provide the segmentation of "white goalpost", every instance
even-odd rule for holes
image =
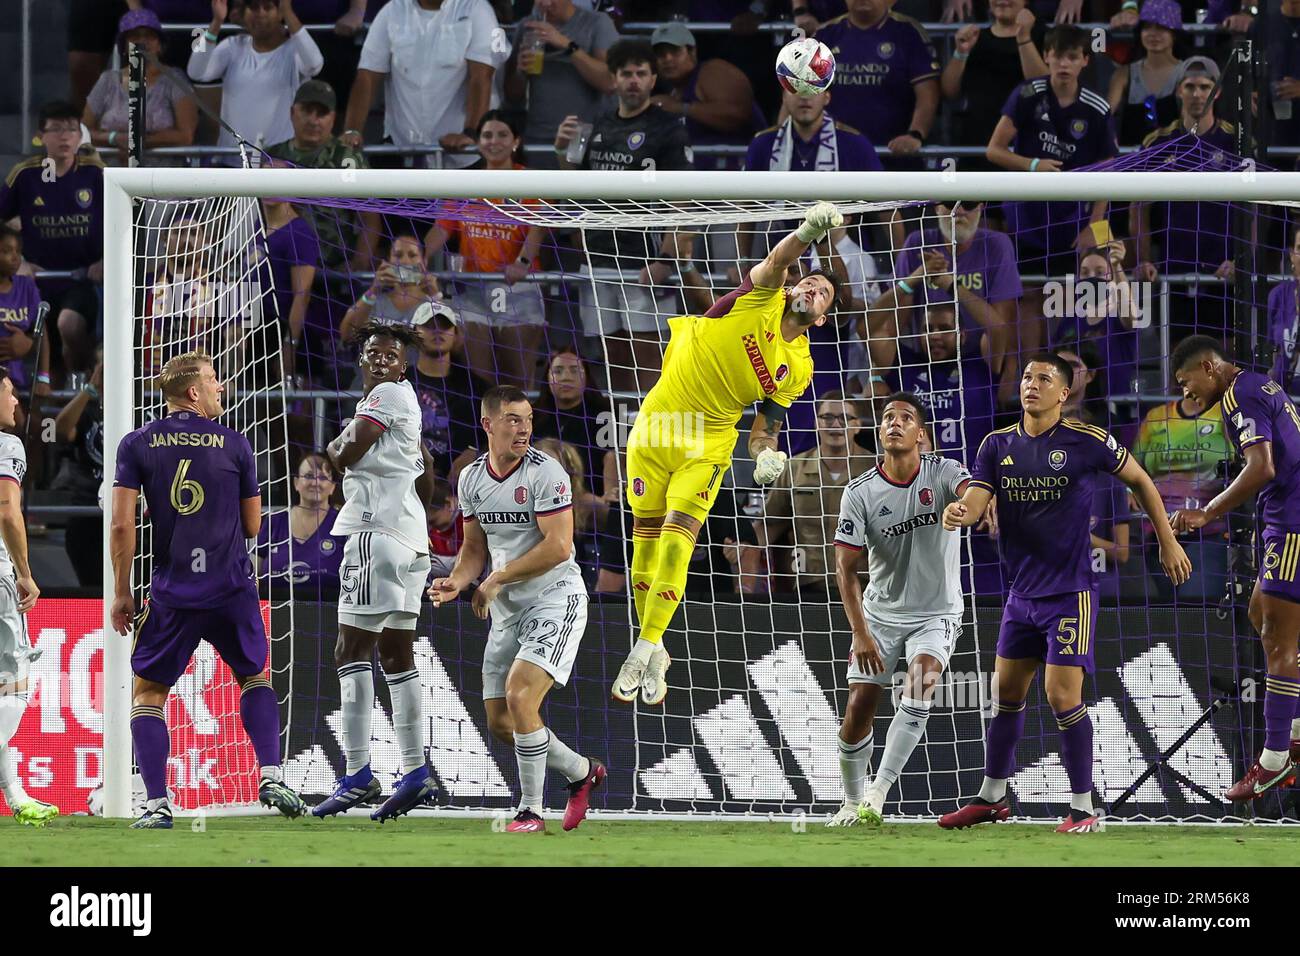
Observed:
[[[475,200],[518,222],[558,230],[667,230],[747,229],[766,222],[797,220],[813,201],[832,201],[846,214],[877,214],[935,201],[1218,203],[1300,206],[1300,173],[1262,172],[1251,167],[1229,172],[1124,171],[1057,174],[954,172],[877,173],[579,172],[568,171],[232,169],[110,168],[104,175],[104,475],[104,647],[103,725],[104,815],[132,816],[131,639],[114,634],[109,617],[113,582],[108,530],[114,520],[111,490],[118,445],[147,412],[152,364],[137,329],[146,301],[159,301],[151,278],[171,252],[167,238],[180,224],[200,224],[187,280],[219,278],[235,290],[218,310],[228,325],[216,347],[236,374],[251,360],[265,365],[262,386],[272,377],[284,316],[263,314],[255,303],[266,289],[253,251],[264,236],[258,198],[290,198],[345,210],[354,201],[391,202],[393,215],[424,219],[429,207],[411,207],[440,200]],[[636,712],[629,811],[717,814],[745,806],[825,805],[839,777],[824,747],[826,728],[839,709],[812,675],[836,663],[826,640],[814,651],[801,646],[801,635],[826,628],[837,594],[815,606],[791,605],[796,634],[761,647],[759,660],[735,661],[745,687],[719,681],[714,700],[688,704],[686,716],[709,767],[671,739],[668,716]],[[1120,716],[1131,706],[1146,722],[1159,751],[1170,739],[1164,726],[1182,719],[1149,701],[1165,693],[1138,691],[1137,668],[1124,674],[1127,701],[1098,701],[1098,767],[1111,775],[1105,793],[1116,796],[1146,766]],[[280,397],[242,393],[234,428],[261,436],[255,447],[286,507],[291,479],[282,383]],[[476,732],[464,752],[434,766],[452,794],[466,793],[466,809],[496,806],[504,785],[490,759],[475,764]],[[957,748],[982,746],[983,698],[966,708],[953,708],[947,754],[936,754],[937,767],[975,770]],[[735,729],[756,725],[745,695],[761,700],[784,743],[769,751],[759,731],[732,746]],[[293,680],[293,592],[272,636],[284,649],[271,666]],[[170,347],[207,344],[202,335],[190,335],[187,315],[166,313],[161,320]],[[435,656],[422,678],[446,683],[426,697],[426,709],[444,700],[454,676]],[[680,662],[669,682],[687,680],[692,663],[719,669],[701,646]],[[985,623],[966,662],[977,671],[996,634]],[[1129,655],[1150,670],[1177,656],[1177,642],[1165,642],[1163,656]],[[971,462],[976,450],[958,434],[940,448]],[[681,610],[689,629],[712,611],[690,601]],[[1177,706],[1206,705],[1195,686]],[[1050,782],[1061,770],[1045,760],[1039,779]],[[719,275],[729,263],[721,253],[706,260]],[[870,359],[861,368],[839,370],[871,378]],[[1221,747],[1204,760],[1226,764]],[[644,731],[654,754],[641,757]],[[782,772],[803,781],[792,789]],[[972,594],[968,620],[977,620]],[[327,775],[328,766],[302,771]]]

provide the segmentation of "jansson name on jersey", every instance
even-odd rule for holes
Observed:
[[[172,432],[166,433],[157,432],[151,435],[149,447],[170,446],[199,446],[224,448],[225,434],[208,433]]]

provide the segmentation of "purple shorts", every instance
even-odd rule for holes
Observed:
[[[1009,659],[1029,659],[1044,660],[1050,664],[1082,667],[1090,674],[1094,669],[1093,643],[1098,596],[1097,591],[1092,590],[1035,598],[1024,598],[1011,593],[1005,606],[997,644],[997,656]]]
[[[1278,526],[1266,526],[1256,535],[1258,581],[1261,592],[1269,596],[1300,604],[1300,572],[1297,567],[1300,563],[1300,533]]]
[[[141,678],[171,687],[184,672],[200,642],[208,641],[236,676],[246,677],[261,674],[267,665],[268,641],[257,592],[249,590],[231,596],[228,602],[218,607],[199,609],[166,608],[151,599],[138,621],[131,660],[133,673]]]

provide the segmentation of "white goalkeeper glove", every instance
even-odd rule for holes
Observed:
[[[786,453],[769,449],[762,449],[755,459],[754,480],[761,485],[766,485],[776,480],[783,473],[787,459]]]
[[[814,243],[821,240],[831,229],[839,227],[845,223],[842,215],[834,205],[828,202],[819,202],[808,208],[805,213],[804,221],[795,232],[797,236],[803,243]]]

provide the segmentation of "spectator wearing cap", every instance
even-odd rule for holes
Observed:
[[[44,104],[37,119],[44,154],[26,158],[11,168],[0,187],[0,221],[20,219],[25,274],[35,274],[43,297],[51,303],[51,311],[62,341],[64,369],[70,372],[88,372],[91,368],[95,341],[102,337],[100,291],[103,280],[103,164],[96,152],[78,149],[82,137],[78,110],[72,103],[57,101]],[[44,279],[39,274],[45,271],[71,271],[73,279]]]
[[[389,254],[376,271],[370,287],[347,312],[340,327],[340,338],[345,342],[350,342],[355,331],[370,322],[412,326],[416,310],[423,304],[441,297],[436,277],[427,270],[421,240],[413,234],[400,232],[393,236],[389,244]]]
[[[101,73],[108,67],[117,40],[119,19],[129,12],[150,11],[159,19],[171,23],[196,23],[205,21],[210,16],[210,0],[67,0],[67,41],[70,93],[70,100],[80,109]],[[187,33],[177,31],[162,37],[161,60],[182,70],[191,50],[192,37]]]
[[[671,113],[683,116],[691,145],[747,145],[755,133],[766,125],[763,113],[757,106],[750,81],[740,69],[721,58],[698,60],[695,36],[682,22],[672,22],[656,27],[651,36],[661,86],[667,85],[667,92],[652,97],[651,102]],[[735,163],[728,164],[724,156],[715,164],[717,168],[737,168]]]
[[[552,352],[547,364],[547,385],[534,405],[533,436],[558,438],[578,449],[584,460],[585,485],[596,495],[617,499],[619,490],[613,436],[616,430],[611,399],[592,385],[585,361],[574,348],[564,347]]]
[[[450,151],[472,146],[480,118],[489,109],[496,59],[493,43],[500,29],[488,0],[390,0],[375,17],[367,34],[348,103],[343,143],[360,147],[365,123],[381,76],[384,89],[384,136],[394,144],[405,147],[438,145]],[[453,156],[445,158],[444,165],[463,169],[474,157]]]
[[[606,65],[607,51],[619,38],[617,29],[608,14],[578,7],[570,0],[535,0],[531,13],[517,24],[513,33],[513,52],[505,68],[505,94],[510,101],[527,104],[527,118],[523,132],[525,144],[551,144],[556,128],[567,115],[575,115],[583,123],[592,122],[601,106],[602,99],[613,91],[613,79]],[[531,158],[539,168],[554,168],[557,162],[549,151]]]
[[[1199,273],[1213,274],[1230,282],[1236,270],[1232,257],[1232,205],[1225,203],[1134,203],[1137,237],[1138,279],[1153,282],[1162,274]],[[1175,88],[1181,110],[1178,119],[1148,136],[1143,142],[1143,149],[1155,149],[1179,141],[1181,149],[1199,140],[1212,154],[1211,167],[1226,171],[1237,169],[1237,130],[1231,123],[1216,118],[1215,107],[1220,69],[1210,57],[1192,56],[1180,64]],[[1222,337],[1232,316],[1228,285],[1207,284],[1189,287],[1170,287],[1169,308],[1175,332],[1197,330]],[[1153,246],[1153,239],[1158,240],[1158,252]]]
[[[293,377],[297,368],[296,354],[302,346],[312,288],[320,261],[320,244],[309,220],[299,215],[295,206],[285,199],[262,198],[265,235],[259,240],[263,245],[263,289],[273,290],[274,312],[268,309],[264,313],[267,318],[278,318],[288,330],[284,337],[283,366],[286,377]]]
[[[234,129],[245,141],[260,145],[282,142],[293,133],[288,111],[301,82],[320,72],[324,62],[318,47],[295,13],[292,0],[246,0],[243,15],[245,33],[218,41],[218,35],[226,19],[228,0],[213,0],[211,21],[206,32],[196,40],[186,72],[197,83],[222,83],[221,117],[224,124]],[[235,137],[223,126],[217,142],[221,146],[235,146]]]
[[[536,380],[546,316],[541,286],[525,281],[528,274],[539,267],[538,253],[546,230],[539,226],[505,221],[488,201],[460,203],[455,218],[438,219],[426,237],[426,254],[430,259],[450,243],[454,243],[459,259],[454,270],[460,277],[453,299],[463,323],[467,360],[476,374],[487,380],[531,390]],[[477,137],[480,159],[475,168],[506,170],[526,168],[516,160],[522,143],[515,116],[495,109],[483,115]],[[501,273],[505,281],[475,279],[475,275]],[[535,206],[537,200],[522,200]]]
[[[944,99],[965,103],[957,115],[956,143],[963,145],[986,145],[995,129],[1004,103],[1017,86],[1029,79],[1048,73],[1038,49],[1044,31],[1027,5],[1028,0],[996,0],[990,5],[991,23],[985,27],[970,23],[961,27],[954,36],[954,52],[939,78]],[[962,168],[993,169],[984,157],[960,159]]]
[[[1300,361],[1297,357],[1300,352],[1300,225],[1293,228],[1289,253],[1290,277],[1271,290],[1266,303],[1271,342],[1277,351],[1272,373],[1273,380],[1281,384],[1289,394],[1294,395],[1300,390]]]
[[[926,31],[915,19],[893,12],[889,0],[847,0],[848,13],[823,26],[815,38],[829,46],[837,62],[834,83],[837,118],[864,134],[874,145],[888,149],[892,160],[914,156],[925,142],[934,121],[940,98],[938,57]]]
[[[120,69],[104,71],[89,94],[81,119],[90,132],[92,144],[98,147],[116,147],[120,163],[126,165],[128,113],[126,46],[133,43],[143,48],[147,56],[145,68],[146,105],[144,146],[148,148],[192,145],[198,123],[197,103],[188,85],[172,68],[163,66],[158,59],[162,46],[161,22],[154,11],[142,9],[129,11],[119,21],[117,43],[124,62]]]
[[[421,435],[426,447],[444,476],[454,483],[461,469],[476,457],[480,431],[478,424],[478,400],[488,386],[475,376],[465,364],[456,358],[459,347],[460,319],[454,309],[442,302],[426,302],[417,309],[412,322],[421,340],[411,379],[421,411]]]
[[[1161,127],[1173,122],[1179,111],[1175,91],[1181,59],[1175,54],[1175,47],[1183,35],[1182,11],[1177,0],[1144,0],[1139,16],[1138,32],[1143,54],[1112,74],[1107,98],[1112,112],[1118,119],[1118,144],[1135,146]]]

